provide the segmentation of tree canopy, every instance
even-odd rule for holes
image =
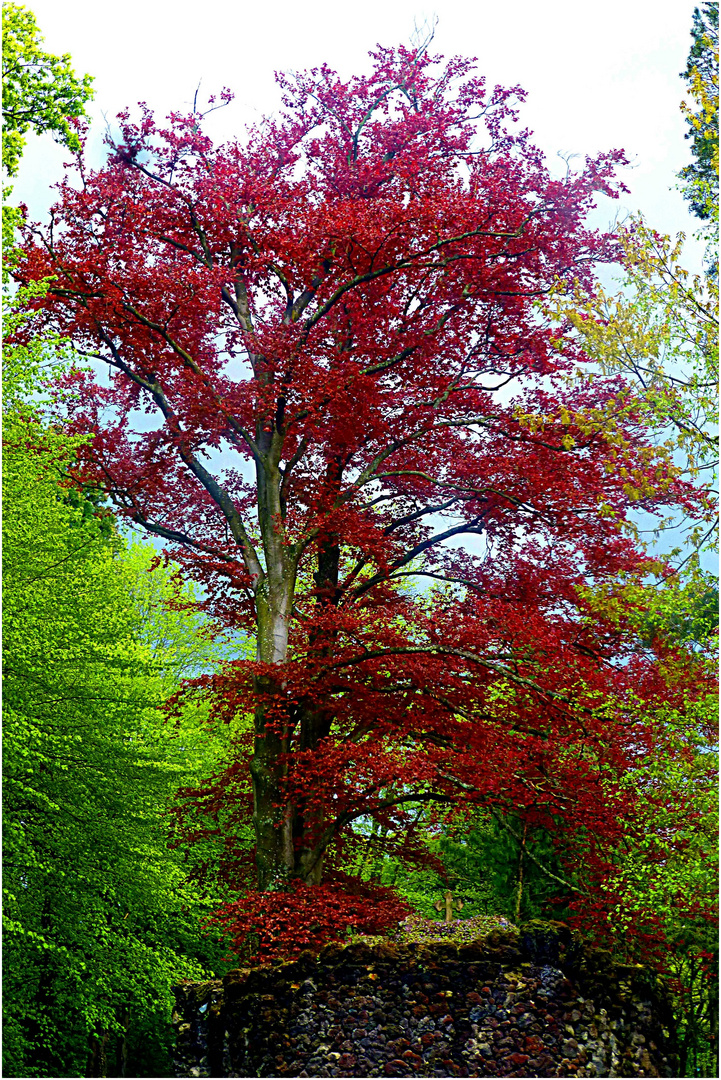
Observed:
[[[199,977],[221,961],[221,949],[198,925],[209,906],[188,879],[188,869],[179,853],[168,851],[169,811],[177,787],[211,772],[222,751],[217,737],[210,743],[195,709],[186,711],[177,730],[158,710],[183,677],[209,668],[214,654],[196,616],[167,607],[191,596],[178,589],[170,569],[149,574],[154,551],[140,548],[127,551],[96,491],[77,491],[67,477],[82,440],[47,426],[41,416],[43,387],[65,364],[50,340],[31,336],[27,345],[4,348],[3,483],[3,742],[4,1076],[106,1075],[105,1068],[151,1073],[168,1070],[170,985],[182,977]],[[8,335],[29,318],[21,292],[4,322]]]
[[[401,48],[376,51],[370,74],[343,82],[328,66],[282,80],[284,111],[239,140],[216,148],[203,133],[200,115],[174,115],[161,127],[147,109],[135,124],[126,113],[106,165],[62,186],[52,232],[29,224],[17,277],[26,283],[54,276],[47,294],[35,301],[47,324],[111,372],[109,383],[90,373],[69,377],[61,412],[93,439],[79,448],[74,477],[107,493],[117,514],[167,542],[175,557],[206,588],[205,606],[222,624],[257,641],[255,659],[242,655],[188,692],[207,695],[218,721],[253,713],[254,734],[238,731],[234,759],[209,787],[184,794],[191,809],[253,818],[258,895],[250,889],[250,869],[234,849],[225,869],[247,911],[272,913],[313,886],[317,900],[358,910],[359,882],[344,862],[363,820],[392,823],[406,859],[416,851],[412,822],[420,805],[447,814],[466,804],[513,813],[530,827],[569,832],[588,873],[579,904],[594,905],[620,836],[635,826],[625,775],[635,770],[654,739],[646,718],[662,705],[679,709],[706,685],[688,653],[672,680],[659,643],[640,643],[624,587],[664,569],[633,542],[633,514],[678,508],[702,518],[708,503],[663,449],[649,442],[641,408],[616,374],[572,380],[589,360],[573,333],[544,316],[539,300],[565,282],[591,295],[596,262],[618,259],[618,240],[584,223],[597,195],[615,196],[621,152],[602,155],[561,179],[553,177],[526,133],[513,131],[522,91],[487,88],[468,63]]]
[[[31,130],[38,134],[50,132],[71,150],[79,149],[79,138],[70,120],[84,114],[86,104],[93,96],[91,75],[75,76],[69,55],[55,56],[42,50],[43,38],[32,12],[24,7],[3,1],[2,10],[2,84],[3,90],[2,163],[7,175],[14,176],[17,172],[25,143],[24,135]]]
[[[689,129],[686,137],[690,140],[694,161],[683,169],[680,175],[684,182],[684,194],[694,214],[703,220],[718,219],[718,180],[719,158],[718,103],[719,78],[718,0],[709,0],[694,11],[692,30],[692,44],[683,77],[695,104],[682,103],[682,107]]]
[[[647,438],[662,447],[707,496],[706,516],[690,518],[682,507],[662,524],[644,521],[646,537],[672,528],[673,544],[684,563],[698,550],[713,550],[717,545],[718,435],[718,277],[714,274],[691,274],[683,262],[684,235],[674,238],[660,234],[639,216],[619,230],[623,273],[619,288],[613,291],[598,284],[591,295],[578,287],[557,286],[544,309],[573,329],[585,352],[603,374],[621,373],[633,389],[625,407],[637,416],[642,414]],[[594,382],[597,371],[591,369],[580,377]],[[712,243],[708,252],[713,261],[715,247]],[[661,551],[670,547],[661,541]]]

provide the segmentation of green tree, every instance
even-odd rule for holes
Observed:
[[[705,221],[715,219],[718,224],[718,178],[719,156],[718,93],[719,85],[718,0],[711,0],[693,11],[692,42],[686,68],[682,75],[694,100],[693,106],[684,101],[681,106],[689,127],[686,138],[690,139],[694,161],[683,169],[679,175],[684,183],[684,194],[696,216]]]
[[[565,901],[577,886],[562,863],[562,848],[545,829],[535,827],[512,812],[476,810],[464,822],[440,820],[421,804],[413,816],[419,862],[411,869],[394,854],[394,847],[407,841],[407,837],[383,831],[375,824],[367,828],[358,843],[360,864],[365,880],[377,880],[380,884],[394,886],[415,909],[428,918],[437,918],[434,904],[449,886],[464,903],[462,918],[473,918],[480,915],[503,916],[515,922],[536,918],[563,918],[567,913]]]
[[[31,130],[38,134],[50,131],[57,140],[73,150],[80,149],[80,139],[68,120],[84,114],[86,104],[93,96],[91,76],[78,77],[74,72],[69,54],[55,56],[42,50],[43,39],[32,11],[11,3],[2,3],[3,39],[2,51],[3,109],[2,134],[2,165],[9,176],[16,176],[25,143],[25,135]]]
[[[699,684],[707,686],[707,693],[691,698],[679,689],[674,699],[658,705],[653,718],[652,739],[639,744],[638,759],[622,778],[635,818],[611,854],[605,886],[604,925],[599,928],[612,948],[631,950],[631,959],[655,962],[671,992],[685,1076],[717,1076],[718,1028],[717,989],[718,931],[718,770],[717,737],[718,701],[715,685],[718,638],[718,580],[691,558],[682,573],[669,575],[663,582],[610,587],[589,593],[589,603],[601,605],[608,615],[626,619],[633,610],[639,651],[663,643],[667,679],[680,687],[679,677],[685,663],[693,662]],[[643,725],[648,729],[647,706],[639,700],[636,706]],[[623,601],[614,608],[621,590]]]
[[[25,136],[30,130],[38,134],[50,132],[58,142],[73,150],[80,149],[80,139],[70,121],[85,114],[85,106],[93,95],[91,75],[78,76],[73,72],[70,55],[55,56],[42,50],[43,38],[31,10],[5,1],[2,6],[2,165],[4,177],[16,177],[25,144]],[[2,243],[5,260],[10,258],[19,211],[5,203],[13,188],[3,184],[3,223]]]
[[[170,1072],[168,1015],[172,982],[222,966],[220,945],[198,929],[207,907],[178,854],[168,849],[168,812],[178,785],[196,782],[213,768],[224,741],[204,730],[200,712],[189,705],[171,726],[158,710],[183,677],[213,665],[214,647],[198,616],[187,610],[193,596],[178,587],[171,568],[149,570],[155,552],[147,547],[125,548],[94,492],[76,490],[67,478],[80,442],[44,421],[45,390],[70,368],[73,357],[60,340],[33,334],[26,307],[44,283],[16,295],[4,322],[8,342],[3,354],[4,606],[4,974],[5,988],[4,1073],[11,1076],[112,1075],[166,1075]],[[3,165],[6,176],[16,175],[27,131],[49,132],[74,151],[79,138],[67,118],[80,115],[91,94],[89,77],[76,78],[68,57],[46,54],[32,13],[9,3],[3,5]],[[3,217],[3,247],[10,258],[16,212],[6,206]]]
[[[560,290],[542,305],[561,325],[573,327],[578,342],[590,363],[587,372],[578,378],[592,383],[599,371],[606,375],[617,373],[625,381],[612,406],[573,418],[585,430],[614,431],[627,413],[641,417],[670,463],[708,490],[708,513],[705,523],[696,523],[681,534],[686,548],[685,559],[704,546],[715,546],[717,534],[716,477],[718,462],[718,276],[691,273],[683,266],[683,233],[675,239],[655,232],[640,216],[619,230],[618,238],[623,250],[624,276],[615,292],[598,285],[593,295],[582,295],[580,290]],[[637,480],[631,472],[624,473],[623,450],[619,446],[618,467],[633,492]],[[678,520],[669,519],[656,530],[656,539],[664,528],[678,528]]]
[[[180,855],[168,849],[167,813],[178,785],[195,782],[214,768],[223,738],[210,737],[199,710],[189,704],[173,725],[158,710],[184,675],[197,674],[213,663],[214,647],[197,615],[181,608],[192,603],[192,595],[179,589],[171,568],[150,571],[154,549],[135,547],[128,552],[91,493],[74,492],[66,483],[78,442],[41,422],[39,398],[27,399],[33,387],[42,391],[43,369],[56,363],[47,344],[30,336],[28,346],[8,347],[3,461],[4,707],[4,894],[5,1076],[83,1076],[90,1055],[90,1075],[168,1075],[170,985],[182,977],[199,977],[222,964],[220,945],[198,929],[208,905],[189,881]],[[22,315],[8,319],[12,328]]]
[[[623,941],[632,925],[635,929],[629,940],[645,936],[649,942],[658,941],[657,963],[671,991],[685,1076],[718,1076],[718,759],[711,736],[718,713],[718,698],[711,694],[705,701],[660,711],[656,719],[659,739],[667,749],[662,755],[654,748],[625,779],[629,794],[637,808],[638,824],[634,837],[618,849],[615,876],[609,880],[609,896],[614,898],[608,915],[613,933]]]
[[[466,905],[463,913],[465,917],[481,914],[503,915],[516,924],[535,918],[555,919],[563,917],[567,912],[563,901],[574,884],[568,881],[568,872],[560,866],[558,845],[545,829],[535,828],[512,813],[479,814],[477,821],[469,823],[469,830],[455,830],[447,835],[441,834],[436,842],[450,886],[461,895]]]
[[[557,317],[559,326],[572,326],[591,365],[585,377],[592,382],[598,372],[620,375],[627,381],[612,410],[580,418],[588,428],[617,426],[624,413],[640,414],[674,463],[709,489],[709,512],[706,527],[694,527],[683,538],[686,560],[699,548],[717,543],[716,493],[718,458],[718,387],[719,381],[718,316],[718,1],[712,0],[694,11],[691,48],[684,76],[695,104],[681,103],[688,123],[694,161],[679,173],[685,195],[694,213],[706,223],[700,235],[706,242],[706,274],[692,274],[683,260],[684,233],[673,238],[658,232],[639,215],[618,230],[624,273],[614,292],[598,286],[591,297],[577,289],[560,289],[542,308]],[[665,527],[677,528],[678,521],[667,521]]]

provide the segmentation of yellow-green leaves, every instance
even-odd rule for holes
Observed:
[[[2,164],[8,176],[16,175],[25,142],[25,134],[32,129],[38,134],[49,131],[61,142],[74,150],[79,149],[79,138],[68,121],[83,114],[86,102],[93,96],[90,76],[77,77],[72,69],[70,55],[53,56],[41,48],[43,39],[31,10],[9,3],[4,3],[2,11],[3,37],[2,60],[3,99]]]
[[[693,102],[682,101],[681,110],[688,124],[694,162],[683,169],[679,175],[684,182],[684,193],[696,215],[703,220],[714,222],[718,227],[718,196],[719,140],[718,121],[719,60],[718,23],[718,0],[713,0],[694,12],[692,35],[693,41],[684,76]]]
[[[591,363],[585,378],[619,375],[626,381],[627,390],[617,392],[612,405],[572,419],[582,431],[601,430],[607,439],[614,440],[621,417],[631,417],[647,427],[654,455],[668,466],[666,476],[684,471],[699,483],[710,487],[718,457],[717,418],[718,380],[718,277],[690,273],[682,264],[684,235],[673,238],[657,233],[640,216],[618,231],[624,276],[617,293],[598,285],[593,295],[581,289],[557,289],[543,305],[545,314],[571,330]],[[639,474],[628,477],[627,494],[638,498],[649,493]],[[623,445],[618,445],[618,466],[623,476]]]
[[[171,983],[182,977],[202,977],[209,960],[215,968],[221,951],[203,937],[198,924],[207,907],[195,886],[189,884],[182,856],[168,849],[168,809],[177,788],[213,771],[220,755],[191,704],[172,725],[158,709],[183,677],[211,660],[212,644],[201,636],[197,616],[165,609],[164,601],[191,599],[173,587],[169,571],[147,572],[154,552],[135,550],[127,558],[121,541],[96,518],[97,504],[63,486],[77,441],[44,425],[23,403],[20,388],[4,419],[3,485],[4,725],[4,969],[6,1016],[3,1051],[5,1075],[84,1075],[88,1036],[100,1029],[113,1041],[122,1034],[125,1009],[131,1012],[136,1059],[127,1067],[133,1075],[168,1075],[169,1061],[162,1054]]]

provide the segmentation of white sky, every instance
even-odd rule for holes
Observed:
[[[159,113],[188,107],[201,79],[201,97],[227,86],[237,95],[233,104],[209,118],[207,132],[219,140],[243,131],[245,124],[278,107],[274,70],[302,69],[325,61],[345,75],[365,70],[368,50],[376,44],[408,43],[415,24],[439,17],[433,51],[474,56],[489,83],[520,84],[530,93],[520,119],[551,159],[559,152],[584,155],[622,146],[635,165],[623,176],[632,193],[621,201],[622,211],[641,209],[660,231],[694,230],[698,225],[675,188],[675,173],[690,160],[679,105],[686,88],[680,77],[688,54],[694,0],[509,0],[504,5],[494,0],[305,0],[188,2],[184,0],[127,0],[102,6],[95,0],[24,0],[36,16],[49,52],[71,54],[76,72],[95,76],[96,97],[92,105],[94,154],[100,154],[105,115],[111,120],[122,107],[144,100]],[[47,137],[29,139],[12,201],[27,201],[33,218],[43,216],[52,199],[48,187],[61,176],[64,153]],[[606,204],[600,224],[606,225],[619,204]]]

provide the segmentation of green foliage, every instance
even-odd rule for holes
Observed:
[[[695,740],[690,735],[688,715],[682,725],[676,715],[662,715],[658,722],[675,728],[676,752],[657,757],[651,754],[636,774],[626,779],[638,807],[641,839],[619,852],[616,880],[610,884],[619,899],[610,916],[615,931],[621,940],[629,923],[640,917],[649,921],[648,911],[654,912],[648,931],[663,931],[663,954],[659,961],[672,994],[685,1075],[714,1075],[718,1036],[718,929],[713,913],[718,891],[718,758],[700,733]],[[698,710],[699,727],[704,727],[718,710],[715,698]]]
[[[715,654],[715,636],[718,625],[719,607],[719,595],[718,580],[714,575],[699,568],[696,560],[691,560],[682,573],[666,580],[661,587],[648,587],[643,590],[645,612],[639,620],[639,634],[646,645],[659,638],[676,645],[690,646],[697,650],[705,650]]]
[[[719,78],[718,7],[718,0],[712,0],[693,10],[692,43],[683,77],[694,100],[694,107],[685,102],[681,106],[689,127],[687,138],[691,140],[694,162],[683,169],[679,175],[684,182],[684,195],[696,216],[705,221],[715,219],[718,223],[718,177],[719,155],[718,94]]]
[[[546,831],[522,825],[512,814],[502,815],[493,814],[484,817],[465,833],[440,838],[439,845],[450,881],[463,898],[469,897],[469,914],[473,914],[474,908],[482,900],[485,910],[506,916],[516,921],[538,917],[559,917],[566,912],[563,903],[556,902],[569,891],[562,883],[557,849]]]
[[[608,884],[617,898],[609,919],[620,941],[631,922],[646,921],[648,935],[657,935],[663,944],[659,960],[672,996],[682,1058],[683,1075],[716,1075],[718,1038],[718,757],[716,745],[718,698],[715,692],[693,701],[679,700],[677,707],[664,706],[655,716],[657,744],[623,780],[635,805],[638,828],[634,839],[618,851],[615,879]],[[712,673],[716,667],[718,582],[692,565],[684,580],[673,580],[653,596],[640,633],[692,647],[698,660],[705,657]]]
[[[601,429],[606,438],[612,438],[625,414],[641,421],[666,458],[670,472],[680,469],[710,492],[707,521],[694,525],[684,538],[690,550],[717,543],[717,515],[713,486],[718,460],[718,276],[692,274],[683,266],[683,233],[674,239],[656,232],[640,216],[619,230],[618,237],[624,253],[624,274],[618,291],[611,294],[598,285],[593,295],[561,289],[541,306],[561,324],[571,324],[586,355],[593,365],[581,378],[593,383],[598,373],[623,376],[629,389],[619,393],[611,409],[574,416],[573,421],[589,434]],[[627,468],[621,444],[616,454],[618,470],[627,482],[629,493],[641,494],[639,476]],[[657,540],[662,528],[679,524],[669,519],[656,532]]]
[[[81,149],[78,134],[69,121],[85,114],[85,104],[93,97],[91,76],[77,77],[72,69],[70,55],[54,56],[41,49],[43,39],[32,11],[5,1],[2,7],[2,165],[5,176],[12,177],[17,174],[28,130],[40,134],[50,131],[56,140],[74,151]],[[2,249],[6,266],[12,262],[15,230],[19,221],[20,209],[6,204],[13,188],[3,185],[2,232]]]
[[[37,133],[52,132],[56,139],[72,150],[80,149],[79,138],[67,119],[83,115],[86,103],[93,97],[91,76],[86,75],[78,78],[72,70],[70,55],[55,56],[42,50],[43,39],[31,10],[11,3],[3,3],[2,16],[3,31],[2,62],[3,96],[2,165],[9,177],[16,175],[25,143],[24,135],[31,129]]]
[[[49,283],[43,282],[20,288],[10,297],[3,290],[3,325],[2,392],[3,413],[38,419],[48,399],[47,391],[58,376],[73,366],[73,355],[60,339],[54,336],[34,334],[31,328],[34,315],[29,306],[33,300],[46,294]],[[71,443],[66,440],[63,445],[76,446],[78,441]]]
[[[671,992],[685,1075],[715,1075],[715,1056],[718,1043],[717,977],[718,817],[717,696],[715,684],[718,636],[718,582],[715,576],[699,569],[697,557],[691,557],[682,572],[644,585],[616,583],[587,593],[589,603],[602,607],[608,618],[632,619],[639,635],[639,649],[658,648],[664,653],[662,669],[669,685],[680,684],[684,665],[692,664],[699,687],[707,686],[706,694],[676,691],[674,702],[657,706],[650,728],[646,705],[638,700],[639,719],[654,737],[620,781],[633,808],[632,828],[616,848],[606,885],[607,930],[622,959],[648,960],[650,956],[664,975]]]
[[[182,977],[200,977],[222,965],[221,944],[201,933],[198,925],[210,906],[189,883],[181,856],[168,850],[166,812],[179,785],[194,782],[214,768],[223,743],[209,739],[202,712],[189,704],[175,724],[168,724],[158,709],[183,677],[212,665],[216,651],[197,616],[181,608],[193,599],[179,588],[171,568],[149,571],[155,551],[146,547],[125,548],[96,498],[67,488],[66,476],[78,441],[40,423],[38,402],[26,398],[46,366],[61,363],[45,342],[8,350],[3,452],[4,784],[4,1075],[9,1076],[84,1076],[91,1037],[97,1054],[132,1075],[168,1075],[170,985]]]
[[[395,887],[424,919],[439,920],[435,906],[449,886],[455,898],[463,901],[461,922],[485,917],[517,920],[541,917],[559,918],[567,914],[564,899],[574,886],[561,866],[557,848],[546,831],[523,826],[512,813],[504,815],[479,811],[470,820],[447,827],[428,824],[421,831],[430,859],[429,864],[409,869],[393,856],[373,856],[373,836],[368,843],[370,855],[365,864],[365,876]]]

